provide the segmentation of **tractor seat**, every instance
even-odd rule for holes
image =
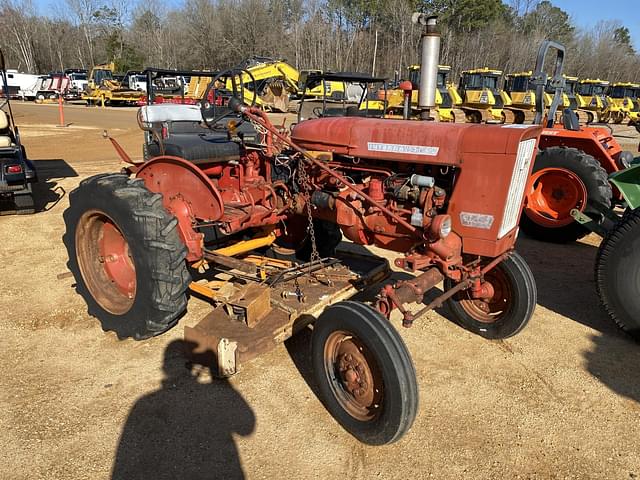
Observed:
[[[222,133],[210,132],[212,133],[202,133],[196,134],[192,133],[172,134],[167,138],[163,140],[164,150],[165,155],[177,156],[194,163],[213,163],[224,162],[240,159],[240,148],[239,144],[228,139],[226,132]],[[157,156],[161,154],[159,144],[153,143],[148,146],[148,152],[150,156]]]
[[[12,138],[8,135],[9,131],[8,127],[9,127],[8,119],[7,115],[4,111],[0,110],[0,148],[5,148],[13,146],[13,142]]]
[[[168,137],[163,140],[164,154],[183,158],[194,163],[209,163],[226,162],[232,160],[240,160],[240,147],[238,143],[229,140],[226,131],[216,132],[201,125],[202,119],[200,108],[196,105],[174,104],[158,104],[141,107],[138,114],[138,120],[141,127],[149,129],[157,128],[161,125],[166,125]],[[161,154],[160,146],[154,142],[147,146],[149,157],[157,156]]]

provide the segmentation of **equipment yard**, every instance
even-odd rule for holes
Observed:
[[[56,128],[58,113],[56,106],[16,103],[13,107],[22,138],[40,178],[35,190],[36,215],[0,217],[3,295],[0,300],[3,374],[0,383],[0,477],[8,479],[197,478],[457,478],[596,478],[635,479],[640,477],[640,382],[638,345],[615,326],[600,306],[592,276],[599,236],[592,234],[575,243],[560,245],[540,242],[520,236],[516,247],[533,271],[538,288],[538,304],[530,324],[517,336],[504,340],[489,341],[446,320],[449,314],[445,307],[430,312],[410,329],[402,329],[400,311],[393,311],[392,322],[406,342],[417,371],[420,399],[418,415],[409,435],[383,448],[364,445],[341,428],[317,397],[309,355],[311,332],[304,332],[279,347],[243,365],[240,373],[227,380],[212,379],[207,373],[187,370],[182,352],[184,325],[195,325],[212,307],[204,301],[191,295],[186,314],[172,331],[143,342],[119,340],[113,332],[103,333],[98,320],[87,313],[87,304],[74,288],[74,278],[67,273],[63,212],[68,207],[68,194],[85,177],[122,168],[117,155],[102,134],[105,129],[132,155],[143,157],[135,108],[104,109],[70,106],[65,108],[66,128]],[[637,151],[638,134],[631,126],[613,125],[614,133],[624,149]],[[388,258],[389,251],[371,249]]]

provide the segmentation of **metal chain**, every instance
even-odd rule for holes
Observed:
[[[311,243],[311,248],[310,265],[321,259],[317,249],[315,233],[311,208],[311,194],[312,188],[310,184],[310,181],[305,168],[304,162],[303,160],[299,162],[298,169],[298,182],[303,191],[302,193],[305,200],[308,217],[308,230]]]

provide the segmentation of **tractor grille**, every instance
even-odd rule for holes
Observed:
[[[529,176],[530,166],[532,161],[536,143],[536,139],[528,139],[520,142],[518,147],[516,160],[509,189],[502,222],[498,236],[499,239],[503,237],[515,227],[519,219],[524,191]]]

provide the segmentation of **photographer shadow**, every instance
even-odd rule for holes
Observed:
[[[195,347],[193,343],[177,340],[169,344],[165,351],[163,368],[165,376],[160,389],[149,393],[138,399],[130,412],[120,438],[111,478],[119,480],[152,479],[187,479],[191,480],[230,479],[243,479],[244,475],[234,437],[235,435],[248,436],[254,432],[256,421],[254,413],[242,396],[238,393],[227,379],[200,381],[193,365],[187,363],[184,355]]]

